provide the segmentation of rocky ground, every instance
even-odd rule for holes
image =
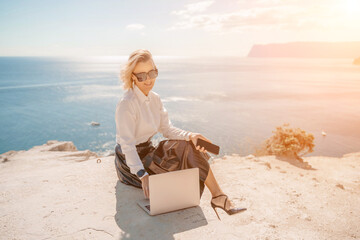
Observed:
[[[237,207],[247,207],[247,211],[230,216],[219,208],[220,222],[210,205],[211,193],[206,188],[199,206],[156,216],[148,216],[135,202],[144,197],[142,190],[122,184],[117,178],[114,163],[114,156],[101,157],[90,151],[78,151],[72,142],[59,142],[54,140],[40,146],[36,146],[26,151],[12,151],[2,154],[0,160],[0,239],[178,239],[360,239],[360,152],[347,154],[340,158],[321,156],[304,158],[304,163],[284,161],[273,156],[256,157],[232,155],[214,159],[211,164],[215,176],[223,190]]]

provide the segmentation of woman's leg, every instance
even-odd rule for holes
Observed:
[[[220,187],[215,178],[212,171],[211,166],[209,169],[208,175],[204,183],[208,188],[210,191],[212,195],[212,197],[215,197],[219,195],[220,194],[225,194]],[[225,196],[221,196],[217,198],[216,198],[213,200],[212,200],[215,204],[223,206],[225,198],[226,198]],[[228,207],[234,206],[231,200],[229,199],[227,200],[225,208],[228,209],[230,208]]]
[[[214,176],[212,170],[210,166],[209,171],[207,177],[205,181],[205,185],[207,186],[210,191],[212,195],[212,197],[218,196],[220,194],[224,194],[221,189]]]

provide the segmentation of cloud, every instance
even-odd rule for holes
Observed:
[[[185,5],[186,10],[172,11],[171,14],[178,15],[182,16],[180,15],[186,16],[193,13],[199,12],[203,12],[210,6],[215,2],[213,1],[201,1],[203,2],[199,2]]]
[[[179,17],[180,20],[166,30],[187,29],[203,29],[207,31],[217,31],[220,33],[242,31],[246,29],[284,29],[288,30],[311,29],[324,29],[330,26],[334,27],[344,24],[341,20],[341,13],[337,9],[338,3],[333,0],[326,1],[322,0],[314,1],[304,0],[306,1],[294,0],[287,1],[271,0],[260,0],[248,1],[240,0],[237,5],[233,3],[233,9],[224,13],[215,12],[211,13],[207,11],[209,6],[215,2],[212,1],[185,5],[185,10],[173,11],[171,13]]]
[[[126,26],[126,29],[131,30],[140,30],[145,28],[146,27],[142,24],[130,24]]]

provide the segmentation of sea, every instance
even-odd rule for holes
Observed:
[[[360,66],[352,65],[353,59],[311,59],[277,58],[215,57],[196,57],[154,56],[154,60],[159,72],[155,85],[152,90],[160,95],[169,114],[169,118],[174,126],[189,131],[200,133],[220,147],[220,154],[212,157],[221,157],[225,155],[237,154],[244,156],[251,154],[268,138],[272,136],[277,127],[287,123],[290,127],[303,129],[314,136],[314,151],[304,156],[325,156],[340,157],[347,153],[360,152]],[[46,144],[48,140],[72,141],[79,150],[91,150],[102,156],[113,155],[116,141],[115,108],[124,93],[119,75],[121,66],[126,62],[127,56],[84,56],[82,57],[0,57],[0,142],[0,154],[12,150],[27,150],[37,145]],[[154,145],[165,138],[159,133],[152,138]],[[91,121],[99,122],[100,126],[92,126]]]

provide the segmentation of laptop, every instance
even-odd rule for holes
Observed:
[[[166,213],[200,205],[200,193],[199,172],[199,168],[189,168],[180,170],[172,171],[164,173],[149,175],[149,192],[150,194],[149,199],[143,199],[137,202],[140,207],[151,216]]]

